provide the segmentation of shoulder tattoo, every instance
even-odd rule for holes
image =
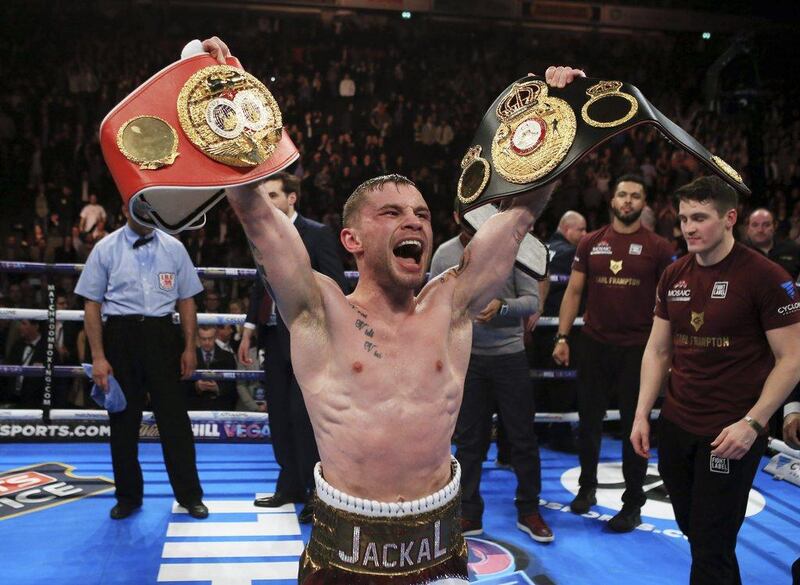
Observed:
[[[259,275],[265,286],[268,286],[267,281],[267,274],[265,269],[263,265],[263,256],[259,250],[249,238],[247,238],[247,241],[254,259],[257,271]]]

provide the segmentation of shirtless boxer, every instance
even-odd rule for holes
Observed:
[[[509,201],[509,207],[486,222],[467,246],[460,266],[447,271],[414,296],[425,280],[433,243],[429,208],[412,182],[396,174],[366,181],[347,199],[343,215],[342,245],[355,257],[360,276],[355,292],[346,297],[334,281],[311,270],[307,252],[289,219],[272,204],[261,185],[227,189],[228,199],[243,226],[291,335],[292,364],[308,408],[321,458],[315,473],[318,499],[310,542],[300,561],[300,584],[467,584],[467,552],[459,524],[459,470],[449,448],[459,410],[471,346],[472,321],[502,287],[512,269],[519,244],[545,205],[553,188],[546,187]],[[567,67],[550,67],[545,75],[549,85],[562,87],[584,73]],[[217,37],[204,41],[204,49],[221,62],[231,53]]]

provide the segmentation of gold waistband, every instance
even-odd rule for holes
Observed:
[[[431,568],[455,556],[466,555],[465,543],[460,528],[460,491],[456,489],[455,495],[444,504],[425,512],[407,515],[381,516],[358,514],[333,507],[318,497],[315,501],[314,525],[306,553],[308,560],[318,567],[331,566],[346,571],[365,574],[394,575],[403,575]]]

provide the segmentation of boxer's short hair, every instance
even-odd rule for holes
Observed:
[[[370,179],[359,185],[348,198],[344,205],[342,223],[345,228],[351,227],[363,204],[368,193],[379,190],[386,184],[405,185],[416,187],[415,183],[403,175],[397,174],[389,174]]]
[[[720,178],[715,175],[700,177],[685,185],[678,189],[675,194],[675,198],[679,201],[696,201],[700,203],[711,203],[721,218],[728,211],[732,209],[736,209],[738,205],[738,196],[736,190]]]

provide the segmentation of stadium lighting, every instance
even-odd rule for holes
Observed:
[[[702,34],[702,38],[705,40],[710,40],[711,38],[711,33],[709,32],[703,32]]]
[[[401,17],[404,19],[410,19],[412,15],[413,14],[409,11],[402,11],[401,13]]]

